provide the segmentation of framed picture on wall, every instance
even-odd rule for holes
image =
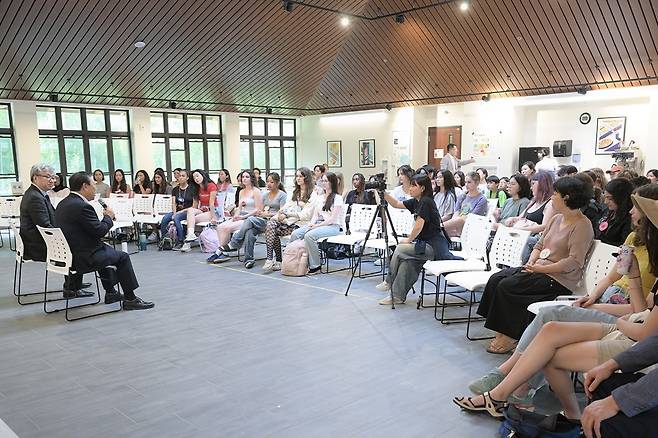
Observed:
[[[341,141],[327,141],[327,163],[330,168],[337,167],[342,167],[342,145]]]
[[[375,139],[366,139],[364,140],[359,140],[359,168],[374,168],[376,160],[375,155]]]
[[[626,117],[606,117],[606,118],[597,118],[597,124],[595,150],[595,155],[608,155],[620,152],[625,138],[625,131]]]

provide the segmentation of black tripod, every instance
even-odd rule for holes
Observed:
[[[347,296],[356,273],[357,269],[359,268],[366,245],[370,237],[372,229],[378,218],[381,220],[381,232],[382,232],[385,244],[385,256],[382,265],[384,275],[386,271],[386,265],[390,260],[391,255],[389,243],[389,238],[387,229],[390,223],[393,236],[395,239],[397,245],[398,241],[398,237],[388,209],[388,204],[385,198],[383,190],[379,194],[380,202],[377,206],[376,214],[373,217],[366,233],[365,239],[361,244],[357,262],[353,266],[350,280],[346,289],[345,296]],[[392,287],[390,293],[392,310],[395,308]]]

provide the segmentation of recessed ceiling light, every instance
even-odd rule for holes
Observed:
[[[349,26],[350,22],[349,18],[347,17],[342,17],[340,20],[340,24],[344,27],[345,27]]]
[[[520,35],[519,35],[517,36],[516,37],[517,41],[522,41],[523,39],[524,38]]]
[[[146,45],[146,43],[142,41],[136,41],[134,45],[135,47],[140,49],[145,47]]]
[[[462,1],[459,7],[460,7],[460,10],[464,12],[468,10],[469,6],[469,5],[468,1]]]

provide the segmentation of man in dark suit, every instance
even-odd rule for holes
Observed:
[[[36,227],[55,227],[55,211],[51,203],[47,192],[53,188],[55,180],[55,172],[51,166],[44,164],[35,164],[31,169],[30,174],[32,183],[25,192],[21,200],[20,213],[20,235],[24,244],[24,259],[42,262],[46,260],[46,246],[41,235]],[[72,276],[64,281],[64,298],[75,298],[93,296],[93,292],[79,290],[90,286],[90,283],[80,284],[82,277]],[[80,287],[75,289],[72,285]]]
[[[153,303],[144,301],[135,295],[134,291],[139,285],[133,270],[129,255],[123,251],[118,251],[102,242],[101,238],[106,235],[113,225],[114,212],[110,208],[105,208],[103,220],[99,220],[95,211],[88,201],[94,200],[95,190],[91,174],[84,172],[77,172],[70,177],[69,182],[71,194],[60,202],[55,214],[55,219],[58,227],[62,229],[73,255],[73,268],[81,273],[99,271],[105,292],[105,303],[109,304],[124,299],[123,310],[135,310],[148,309],[154,307]],[[113,286],[120,283],[124,293],[123,298]],[[116,270],[107,268],[111,264]]]

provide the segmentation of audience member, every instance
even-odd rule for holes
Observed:
[[[177,186],[179,179],[180,171],[183,169],[179,167],[178,167],[174,169],[173,174],[173,180],[171,183],[172,189]]]
[[[507,190],[507,186],[509,182],[510,178],[503,176],[504,177],[500,177],[500,180],[498,189],[503,191],[509,195],[508,191]]]
[[[410,191],[413,198],[402,201],[387,193],[385,198],[393,208],[408,209],[415,217],[415,222],[412,230],[408,237],[398,239],[398,244],[391,258],[389,270],[386,280],[378,285],[377,289],[381,291],[392,290],[392,299],[390,295],[378,302],[383,305],[404,304],[409,291],[416,282],[423,266],[427,260],[462,259],[451,254],[449,250],[449,243],[441,228],[441,219],[434,200],[430,180],[427,175],[417,174],[412,177]]]
[[[217,218],[223,220],[227,218],[231,218],[234,210],[239,201],[239,194],[235,187],[232,184],[230,172],[226,169],[222,169],[218,172],[217,189],[219,194],[223,194],[224,200],[224,218]],[[242,186],[240,185],[239,189],[241,190]]]
[[[252,170],[253,173],[257,182],[256,187],[262,188],[266,187],[266,182],[262,179],[261,175],[262,173],[259,167],[254,167]]]
[[[189,180],[188,171],[184,169],[179,169],[177,185],[172,190],[172,212],[165,214],[161,221],[161,235],[166,236],[170,221],[173,221],[176,231],[176,241],[172,249],[177,251],[182,249],[184,242],[184,230],[181,222],[187,218],[187,209],[192,208],[197,209],[197,200],[194,193],[194,188],[189,185]]]
[[[322,164],[316,164],[313,169],[313,181],[315,185],[319,185],[321,180],[322,174],[323,176],[326,170],[325,166]]]
[[[454,174],[455,173],[460,170],[461,166],[473,163],[476,161],[471,157],[470,159],[462,160],[458,158],[459,152],[458,148],[456,144],[451,143],[446,146],[447,154],[443,156],[441,160],[440,167],[441,170],[447,170]]]
[[[475,169],[478,174],[480,178],[480,182],[478,188],[478,189],[482,194],[486,196],[487,184],[487,179],[489,176],[488,171],[484,168],[479,168]]]
[[[532,177],[531,184],[532,198],[527,207],[520,216],[513,217],[506,220],[504,224],[507,226],[532,232],[531,238],[529,241],[529,249],[525,255],[523,260],[527,260],[531,249],[539,239],[538,234],[544,231],[547,224],[553,216],[555,212],[552,206],[551,198],[553,194],[553,180],[549,172],[542,171],[537,173]]]
[[[507,199],[507,194],[504,190],[500,190],[499,187],[500,180],[495,174],[486,178],[487,188],[485,191],[485,197],[488,199],[498,199],[497,208],[501,208],[505,203]]]
[[[457,187],[452,173],[446,169],[437,173],[436,181],[434,189],[434,200],[440,217],[443,223],[449,220],[453,217],[455,211],[455,207],[457,199],[462,193],[461,188]]]
[[[463,189],[465,185],[465,175],[462,171],[458,171],[454,173],[454,177],[456,185],[456,187]]]
[[[130,187],[126,182],[125,174],[122,169],[116,169],[113,175],[113,178],[111,186],[111,193],[120,194],[127,194],[132,196],[132,191]]]
[[[632,179],[631,178],[631,182],[635,188],[642,187],[640,186],[651,184],[651,182],[648,177],[643,176],[639,176]]]
[[[352,208],[352,204],[359,204],[372,205],[376,204],[375,196],[373,192],[365,190],[365,178],[363,174],[359,173],[355,173],[352,178],[352,185],[355,188],[348,193],[345,198],[345,203],[347,207],[347,211],[345,219],[347,231],[350,231],[350,216]],[[352,231],[358,231],[356,230],[351,230]]]
[[[651,169],[647,172],[646,177],[649,179],[650,183],[654,184],[658,183],[658,169]]]
[[[313,177],[309,168],[302,167],[296,170],[293,192],[280,212],[267,222],[265,232],[266,242],[267,258],[263,266],[264,271],[281,270],[281,265],[282,255],[280,237],[290,235],[299,227],[308,224],[314,212],[318,197],[317,193],[314,189]]]
[[[529,204],[532,193],[528,179],[523,174],[516,174],[511,177],[507,186],[510,196],[506,201],[502,208],[499,208],[494,211],[493,215],[496,222],[492,228],[496,230],[499,222],[505,224],[508,219],[521,216],[522,212],[526,210]]]
[[[104,182],[105,175],[101,169],[96,169],[93,173],[94,181],[94,185],[96,190],[96,194],[103,198],[108,198],[110,191],[110,186]]]
[[[55,180],[54,187],[48,191],[49,198],[63,198],[67,197],[70,193],[70,189],[66,185],[66,181],[65,176],[61,173],[57,173],[55,176]]]
[[[449,220],[444,223],[445,230],[450,237],[459,236],[463,228],[467,214],[474,214],[484,216],[487,214],[488,206],[487,200],[478,189],[480,175],[476,172],[469,172],[466,176],[465,192],[460,195],[457,199],[455,207],[455,215]]]
[[[319,272],[321,268],[321,264],[320,251],[318,245],[318,240],[322,238],[338,235],[342,227],[342,210],[344,207],[342,196],[337,192],[338,186],[338,181],[336,175],[331,172],[326,172],[321,178],[321,182],[324,195],[320,197],[308,224],[298,228],[292,232],[290,239],[291,242],[298,239],[304,239],[308,253],[309,274],[313,274]]]
[[[564,177],[556,181],[552,202],[556,213],[548,223],[540,239],[534,248],[526,265],[519,268],[508,268],[492,275],[485,288],[477,313],[487,319],[484,326],[496,332],[496,336],[487,349],[488,352],[503,354],[512,350],[526,327],[527,321],[525,310],[529,304],[539,301],[553,300],[560,295],[570,295],[581,278],[586,256],[593,240],[593,232],[590,222],[579,209],[591,198],[592,187],[587,185],[581,180],[574,177]]]
[[[99,221],[96,210],[87,202],[94,199],[95,191],[93,180],[90,174],[86,172],[77,172],[70,177],[70,188],[72,192],[69,196],[61,201],[55,213],[56,223],[66,238],[73,256],[73,267],[79,274],[98,271],[105,291],[105,303],[108,304],[123,300],[123,310],[139,310],[152,308],[154,304],[143,300],[135,295],[134,291],[139,285],[133,270],[129,255],[123,251],[118,251],[102,242],[101,238],[106,235],[113,225],[114,212],[110,208],[105,209],[103,219]],[[123,296],[113,287],[119,282],[123,292]],[[113,265],[114,269],[108,267]]]
[[[397,173],[399,185],[394,188],[391,193],[393,197],[399,201],[402,201],[413,198],[410,192],[411,180],[415,173],[413,169],[408,165],[403,165],[397,169]]]
[[[135,183],[133,189],[133,193],[138,195],[139,194],[151,194],[151,182],[150,178],[148,174],[145,170],[139,170],[135,175]]]
[[[181,248],[181,252],[187,252],[191,250],[191,243],[197,239],[195,232],[195,226],[197,222],[202,222],[207,221],[212,223],[216,223],[218,202],[217,195],[217,187],[215,183],[211,181],[209,176],[204,170],[196,169],[192,174],[192,180],[190,183],[193,187],[193,192],[196,203],[196,208],[192,207],[187,209],[187,215],[186,219],[187,223],[187,235],[185,242]]]
[[[172,191],[172,186],[167,182],[165,174],[163,170],[157,169],[154,173],[153,180],[151,186],[151,193],[156,194],[162,194],[171,195]]]
[[[524,162],[521,168],[521,174],[525,176],[530,182],[534,176],[536,172],[536,170],[535,163],[531,161],[528,161]]]
[[[560,165],[558,168],[557,173],[557,177],[560,178],[566,176],[574,176],[577,172],[578,174],[578,170],[575,166],[571,165]]]
[[[630,211],[632,207],[631,195],[634,189],[633,185],[627,179],[618,177],[608,183],[605,188],[604,201],[605,209],[602,216],[595,227],[595,237],[604,243],[616,246],[620,245],[625,241],[631,230],[631,218]]]
[[[610,176],[610,180],[616,178],[619,174],[621,172],[625,169],[617,164],[613,164],[609,170],[604,173],[608,174]]]
[[[228,244],[232,233],[239,230],[246,219],[255,215],[258,211],[262,211],[263,207],[261,190],[256,186],[257,182],[254,173],[248,170],[244,170],[237,176],[242,184],[243,188],[240,192],[238,203],[234,211],[232,218],[217,225],[217,231],[220,248]]]

